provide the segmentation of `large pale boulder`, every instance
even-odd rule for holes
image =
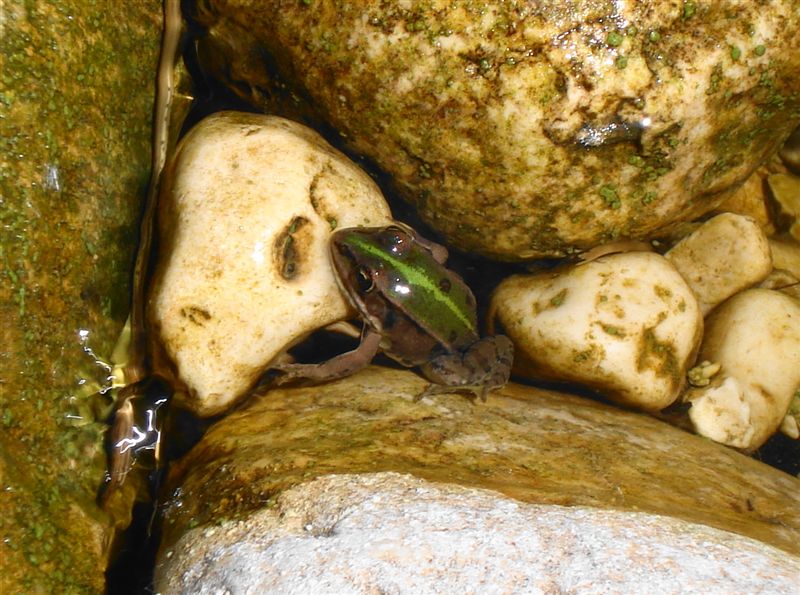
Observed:
[[[698,2],[577,2],[519,3],[421,2],[387,3],[376,0],[354,3],[314,1],[288,3],[257,0],[220,0],[199,5],[195,17],[208,31],[199,41],[204,64],[245,98],[270,111],[276,108],[298,111],[335,128],[352,151],[366,155],[387,172],[404,197],[416,206],[423,218],[457,246],[507,260],[562,254],[620,237],[644,238],[667,232],[670,225],[691,220],[713,208],[779,146],[800,120],[800,54],[796,47],[800,32],[798,6],[793,0]]]
[[[352,315],[351,309],[337,284],[329,260],[328,237],[338,227],[381,225],[391,223],[391,213],[373,180],[309,128],[278,117],[224,111],[202,121],[183,139],[167,172],[159,203],[160,251],[148,305],[152,332],[186,390],[185,405],[201,416],[219,414],[247,393],[274,358],[310,333]]]

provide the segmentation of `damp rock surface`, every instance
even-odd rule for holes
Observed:
[[[106,426],[96,418],[87,396],[105,382],[108,372],[96,364],[86,346],[101,358],[109,358],[128,313],[130,267],[136,246],[140,206],[149,175],[152,108],[161,26],[161,3],[150,0],[135,0],[123,3],[95,3],[72,0],[29,2],[9,0],[0,7],[0,192],[0,319],[3,325],[0,352],[0,593],[102,593],[113,520],[98,510],[93,501],[106,464],[101,437]]]
[[[621,237],[648,238],[712,210],[779,146],[800,121],[800,56],[795,47],[800,31],[797,3],[792,1],[620,3],[611,1],[530,3],[417,2],[387,3],[376,0],[356,3],[219,0],[199,5],[193,15],[209,32],[199,42],[207,70],[228,82],[232,89],[267,112],[286,108],[337,130],[350,150],[368,157],[390,176],[393,185],[452,246],[507,260],[561,255]]]
[[[670,426],[647,415],[629,412],[570,395],[512,384],[490,394],[485,404],[452,393],[414,401],[426,383],[413,372],[372,367],[348,378],[314,387],[273,390],[253,398],[216,424],[190,452],[172,465],[165,489],[172,496],[165,502],[162,559],[186,533],[203,528],[213,530],[220,522],[251,517],[277,505],[275,498],[292,487],[329,475],[396,472],[439,483],[490,490],[518,502],[632,511],[671,517],[755,539],[796,556],[800,555],[800,480],[715,443]]]

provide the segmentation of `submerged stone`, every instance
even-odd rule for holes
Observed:
[[[754,540],[672,518],[642,513],[522,503],[493,492],[437,483],[392,473],[333,475],[301,484],[279,495],[274,505],[242,520],[222,521],[219,526],[192,530],[178,542],[159,571],[158,590],[165,593],[269,592],[274,593],[434,593],[640,592],[645,584],[648,592],[762,592],[794,594],[800,569],[800,559]]]
[[[315,479],[334,482],[333,476],[362,477],[385,472],[404,473],[451,490],[461,486],[491,491],[497,502],[553,505],[628,512],[627,523],[644,513],[652,518],[671,517],[664,525],[712,527],[729,536],[734,533],[784,551],[795,566],[800,555],[800,480],[734,451],[651,418],[572,396],[513,384],[490,394],[487,403],[474,402],[455,394],[414,401],[424,381],[411,372],[372,367],[349,378],[316,387],[274,390],[256,397],[212,427],[200,443],[172,467],[166,488],[171,497],[166,503],[160,566],[187,550],[186,543],[201,544],[203,532],[244,534],[243,527],[261,527],[261,520],[271,518],[266,529],[253,532],[241,547],[274,541],[280,535],[298,538],[311,532],[324,542],[327,515],[313,504],[327,499],[325,489],[310,487]],[[294,487],[317,492],[302,505],[283,506]],[[180,580],[181,562],[159,570],[162,581]],[[414,507],[414,488],[404,488],[404,506]],[[389,531],[385,542],[388,549],[400,547]],[[548,514],[571,516],[579,513],[552,508]],[[274,513],[284,511],[297,523],[284,532],[290,520]]]

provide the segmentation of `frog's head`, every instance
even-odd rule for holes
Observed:
[[[332,233],[330,246],[332,263],[340,286],[360,313],[377,329],[385,328],[386,317],[401,313],[436,337],[442,344],[449,345],[476,336],[475,298],[460,277],[441,264],[427,247],[417,241],[412,231],[397,225],[376,228],[345,228]]]

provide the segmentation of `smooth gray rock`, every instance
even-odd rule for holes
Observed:
[[[326,476],[287,490],[271,506],[242,519],[191,530],[161,555],[155,583],[160,593],[471,593],[636,592],[663,593],[797,593],[800,582],[800,559],[743,536],[675,519],[650,514],[522,503],[493,492],[428,482],[407,475],[380,473],[376,474]]]

